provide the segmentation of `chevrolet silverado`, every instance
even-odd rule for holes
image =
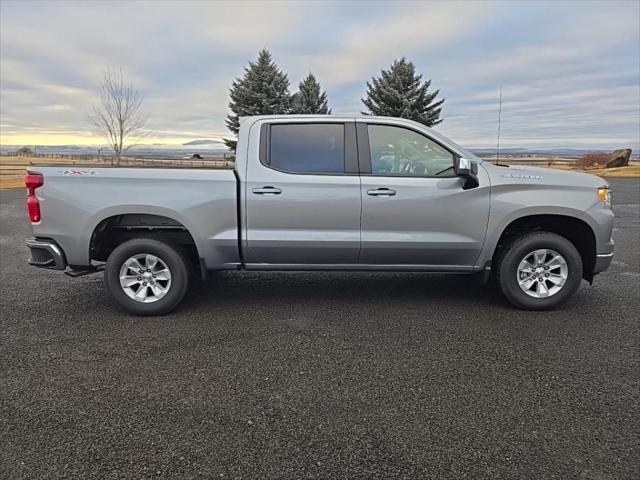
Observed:
[[[594,275],[608,268],[613,256],[613,215],[607,183],[594,175],[541,168],[493,165],[425,126],[405,119],[380,117],[288,116],[252,116],[241,119],[234,169],[73,167],[65,166],[30,167],[26,176],[27,206],[34,237],[27,240],[33,266],[62,270],[74,276],[103,270],[107,291],[124,309],[139,315],[165,314],[181,303],[193,274],[219,270],[313,270],[412,271],[492,274],[508,301],[522,309],[549,309],[559,306],[579,288],[582,279],[592,282]]]

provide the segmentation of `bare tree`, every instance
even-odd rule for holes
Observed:
[[[88,115],[88,119],[94,130],[106,139],[114,153],[116,164],[120,162],[121,155],[133,146],[132,141],[144,135],[144,128],[146,117],[141,110],[143,95],[139,91],[134,89],[131,84],[124,76],[121,68],[105,70],[100,97],[100,103],[93,106],[93,112]]]

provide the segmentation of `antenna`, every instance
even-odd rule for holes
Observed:
[[[500,87],[499,102],[498,123],[497,139],[496,160],[495,164],[499,164],[500,144],[501,119],[502,94],[502,90],[503,86],[501,82]]]

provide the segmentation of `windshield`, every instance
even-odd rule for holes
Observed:
[[[435,137],[440,140],[444,143],[449,145],[463,155],[465,158],[479,162],[482,162],[482,159],[469,150],[461,146],[450,139],[433,130],[430,130],[430,133]]]

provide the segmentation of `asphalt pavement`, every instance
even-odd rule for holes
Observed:
[[[221,273],[189,293],[179,311],[165,317],[139,318],[122,312],[105,294],[101,274],[73,279],[60,273],[27,266],[24,239],[30,235],[22,190],[0,190],[0,479],[95,478],[379,479],[546,478],[615,479],[640,478],[640,179],[610,179],[616,216],[616,251],[612,267],[582,288],[561,310],[541,313],[515,310],[495,291],[466,276],[408,273]]]

